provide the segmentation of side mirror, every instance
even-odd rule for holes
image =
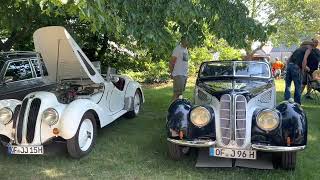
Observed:
[[[4,79],[4,83],[12,82],[13,80],[13,76],[6,76]]]

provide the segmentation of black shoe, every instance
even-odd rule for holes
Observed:
[[[310,96],[310,95],[306,95],[305,98],[311,100],[315,99]]]

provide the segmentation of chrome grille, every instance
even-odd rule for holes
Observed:
[[[222,94],[220,101],[220,126],[222,142],[224,145],[228,145],[230,143],[231,137],[231,127],[230,129],[231,123],[231,111],[230,113],[231,107],[231,96],[227,94],[223,95]]]
[[[19,113],[17,124],[16,131],[16,135],[18,143],[21,143],[22,141],[22,137],[23,125],[25,113],[27,106],[27,105],[29,98],[25,98],[27,99],[24,99]]]
[[[245,97],[242,95],[237,95],[235,99],[235,107],[236,105],[235,112],[236,112],[235,117],[236,126],[235,127],[235,140],[238,146],[243,146],[246,135],[246,106],[247,102]]]
[[[19,144],[23,143],[23,140],[25,137],[28,143],[32,143],[33,139],[34,139],[35,127],[37,122],[37,118],[39,111],[41,103],[41,100],[37,98],[33,99],[29,98],[25,98],[23,102],[17,119],[18,119],[16,125],[16,131],[17,143]],[[23,127],[26,126],[26,128]]]
[[[34,139],[35,129],[37,121],[37,119],[41,103],[41,100],[39,98],[35,98],[32,102],[29,109],[29,112],[27,126],[27,130],[26,139],[28,143],[32,143]]]

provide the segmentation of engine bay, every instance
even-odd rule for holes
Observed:
[[[71,103],[73,101],[77,99],[90,99],[95,96],[101,96],[103,95],[104,85],[102,84],[98,84],[91,82],[93,81],[81,80],[64,80],[59,83],[57,83],[56,87],[53,93],[55,94],[59,102],[65,104]]]

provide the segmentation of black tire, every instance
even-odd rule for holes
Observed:
[[[282,152],[280,155],[280,168],[287,170],[294,170],[296,165],[296,152]]]
[[[139,98],[139,103],[140,101],[139,105],[139,109],[136,113],[135,108],[135,104],[133,101],[133,106],[134,106],[132,110],[127,112],[125,115],[126,118],[131,118],[129,119],[136,117],[139,113],[141,108],[142,100],[142,96],[141,92],[137,89],[135,93],[134,100],[137,95]]]
[[[72,158],[76,158],[78,159],[90,153],[94,146],[96,141],[97,131],[96,119],[94,117],[92,113],[87,112],[87,113],[84,114],[79,125],[77,132],[74,137],[68,140],[67,141],[67,149],[69,154]],[[80,148],[78,139],[79,137],[79,131],[82,124],[84,120],[85,120],[88,119],[92,122],[93,128],[92,141],[88,149],[84,151]]]
[[[182,159],[184,155],[183,151],[183,147],[173,143],[169,142],[168,143],[168,149],[169,157],[174,160],[180,160]]]

